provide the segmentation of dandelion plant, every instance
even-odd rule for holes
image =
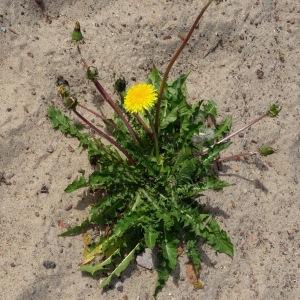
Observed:
[[[85,247],[80,271],[101,277],[100,286],[104,288],[109,286],[134,260],[136,256],[147,248],[155,249],[158,257],[155,295],[159,292],[176,266],[177,262],[179,244],[183,247],[198,277],[201,261],[199,241],[207,244],[217,251],[233,256],[234,248],[229,236],[220,226],[212,214],[204,211],[201,205],[201,196],[207,189],[220,190],[229,185],[219,178],[215,166],[217,162],[221,162],[220,154],[231,145],[231,140],[241,129],[230,134],[232,124],[230,116],[219,120],[216,104],[212,101],[202,101],[192,104],[187,100],[186,81],[188,76],[183,74],[173,81],[168,80],[169,72],[198,24],[201,17],[212,1],[209,1],[201,11],[188,34],[172,58],[163,75],[155,67],[146,79],[126,89],[126,82],[123,78],[115,82],[115,87],[120,99],[113,99],[100,82],[98,69],[90,65],[83,59],[79,46],[78,49],[88,78],[93,84],[107,104],[113,108],[114,112],[113,116],[105,116],[81,104],[71,90],[66,80],[58,80],[58,92],[67,108],[83,123],[92,130],[88,131],[55,107],[49,107],[48,114],[54,128],[59,130],[65,134],[78,139],[81,147],[85,148],[94,170],[89,176],[81,176],[68,185],[65,190],[68,193],[85,188],[96,195],[101,193],[86,219],[79,225],[70,228],[61,236],[72,236],[93,230],[96,235]],[[250,126],[267,116],[276,117],[281,109],[276,105],[272,105],[265,114],[251,122]],[[94,114],[105,125],[105,130],[96,126],[83,115],[87,112]],[[263,155],[272,153],[263,149],[259,150]],[[81,28],[76,22],[76,28]]]

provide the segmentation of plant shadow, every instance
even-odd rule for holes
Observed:
[[[84,192],[82,197],[78,202],[75,208],[78,210],[84,210],[89,206],[95,204],[104,197],[105,193],[105,192],[100,190],[95,192],[92,192],[88,190]]]
[[[234,177],[244,180],[245,181],[246,181],[252,185],[257,189],[259,189],[263,191],[266,195],[269,191],[268,188],[258,179],[254,179],[254,180],[246,178],[246,177],[236,174],[231,173],[225,174],[227,173],[218,174],[221,176]]]

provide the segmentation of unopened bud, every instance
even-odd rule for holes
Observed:
[[[98,77],[99,74],[97,68],[93,66],[89,66],[87,69],[86,75],[89,80],[93,80],[98,79],[99,75]]]
[[[118,78],[115,82],[114,86],[115,90],[120,94],[123,93],[126,89],[127,82],[126,81],[124,77],[122,77]]]
[[[75,109],[78,103],[77,99],[73,97],[65,97],[64,99],[63,97],[63,102],[64,106],[68,109]]]
[[[77,21],[76,21],[74,29],[72,33],[72,40],[77,42],[82,40],[83,39],[83,35],[82,35],[80,27],[80,23]]]

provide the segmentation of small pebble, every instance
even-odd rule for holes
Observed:
[[[262,70],[258,69],[257,68],[256,73],[258,79],[263,79],[264,76],[264,72]]]
[[[41,188],[40,192],[43,193],[47,193],[48,194],[49,192],[49,188],[44,184]]]
[[[152,254],[152,250],[148,248],[146,248],[144,253],[142,253],[136,257],[136,261],[138,265],[144,268],[151,270],[155,267],[154,266]]]
[[[16,264],[13,262],[9,265],[14,268],[15,266],[16,268]]]
[[[53,146],[49,146],[47,149],[48,154],[49,153],[53,153],[54,151],[54,147]]]
[[[123,284],[119,281],[118,281],[115,286],[116,288],[119,292],[123,292]]]
[[[7,107],[7,112],[9,112],[13,109],[9,107],[8,109]]]
[[[43,262],[43,266],[47,269],[52,269],[56,268],[56,263],[52,261],[48,260],[46,260]]]
[[[74,205],[70,204],[66,206],[65,209],[67,211],[71,210],[73,207],[73,206]]]
[[[39,212],[35,212],[35,216],[38,217],[40,216]]]

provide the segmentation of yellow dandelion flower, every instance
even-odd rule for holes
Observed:
[[[124,106],[127,112],[134,113],[142,112],[145,110],[149,110],[154,105],[157,100],[157,92],[155,88],[152,84],[143,83],[139,83],[129,88],[125,97],[124,102]]]

